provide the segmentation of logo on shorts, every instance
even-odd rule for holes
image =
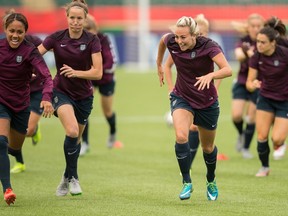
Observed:
[[[16,56],[16,61],[17,63],[21,63],[23,58],[22,56]]]
[[[57,96],[55,96],[54,99],[54,103],[57,104],[58,102],[59,101]]]
[[[177,99],[175,99],[172,103],[173,108],[176,104],[177,102]]]
[[[80,46],[80,50],[83,51],[86,49],[86,44],[81,44]]]

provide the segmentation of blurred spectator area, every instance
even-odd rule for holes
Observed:
[[[89,6],[89,13],[95,17],[99,26],[102,31],[109,33],[117,45],[119,56],[119,63],[138,62],[145,58],[151,64],[155,64],[155,48],[158,44],[159,38],[164,32],[169,32],[172,25],[182,16],[189,16],[194,17],[198,14],[203,13],[210,22],[210,37],[214,37],[217,42],[221,45],[228,59],[233,61],[234,55],[234,46],[240,35],[231,25],[231,21],[244,22],[251,13],[259,13],[266,19],[272,16],[278,16],[284,23],[288,24],[288,0],[149,0],[86,0]],[[4,12],[10,8],[14,8],[18,12],[25,14],[29,22],[29,33],[34,34],[39,34],[44,36],[57,30],[67,28],[67,24],[64,6],[70,0],[0,0],[0,13],[4,15]],[[139,6],[139,2],[151,3],[147,7]],[[144,20],[140,21],[141,13],[146,13]],[[144,52],[150,52],[144,57],[140,55]],[[149,42],[143,41],[143,33]],[[149,45],[149,49],[140,49]]]
[[[261,13],[266,19],[275,14],[285,22],[288,21],[288,0],[223,0],[149,0],[86,0],[89,6],[89,13],[95,16],[96,20],[102,29],[110,31],[122,31],[128,29],[138,28],[139,9],[137,3],[141,1],[151,2],[148,12],[150,30],[155,31],[161,31],[166,30],[169,26],[174,24],[176,20],[182,16],[194,16],[200,13],[204,14],[210,22],[212,31],[225,31],[231,29],[231,21],[244,21],[250,13]],[[0,13],[3,15],[4,11],[12,7],[18,11],[24,13],[27,17],[30,24],[30,32],[47,33],[66,26],[65,19],[65,12],[63,6],[71,1],[63,0],[0,0]]]
[[[224,4],[233,4],[237,5],[252,4],[272,4],[270,3],[277,4],[286,4],[287,0],[255,0],[176,0],[178,1],[172,0],[150,0],[150,4],[153,5],[181,4],[191,4],[193,5],[197,4],[204,5],[208,5],[215,4],[213,5]],[[136,0],[132,1],[126,0],[86,0],[87,4],[95,6],[96,5],[122,5],[127,3],[135,3],[138,1]],[[1,0],[1,6],[18,6],[24,4],[28,2],[45,2],[42,0],[25,0],[13,0]],[[68,2],[65,0],[52,0],[48,1],[53,3],[59,6],[66,4]]]

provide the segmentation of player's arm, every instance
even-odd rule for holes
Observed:
[[[172,78],[172,67],[174,63],[171,55],[169,54],[164,64],[164,68],[165,78],[168,88],[169,93],[173,91],[174,87],[174,84]]]
[[[221,52],[214,57],[212,59],[219,69],[217,71],[211,72],[205,75],[206,76],[196,77],[197,81],[194,85],[194,86],[198,86],[198,90],[202,90],[206,88],[208,88],[209,89],[211,81],[215,79],[222,79],[227,77],[232,76],[232,69],[222,52]]]
[[[251,57],[254,53],[254,47],[250,46],[250,44],[246,42],[243,42],[241,46],[242,47],[238,47],[234,50],[235,58],[240,62],[242,62]]]
[[[162,36],[159,43],[158,48],[158,52],[156,61],[158,73],[159,78],[160,86],[164,85],[164,73],[162,64],[164,56],[165,50],[166,50],[166,46],[164,42],[165,39],[168,34],[166,34]]]
[[[38,50],[42,56],[43,55],[48,51],[43,45],[44,44],[40,44],[37,48],[38,48]]]
[[[99,80],[102,78],[103,72],[102,57],[101,52],[96,52],[98,53],[94,53],[91,55],[93,64],[90,69],[85,71],[81,70],[75,70],[71,67],[68,65],[64,64],[63,67],[60,68],[60,75],[63,75],[69,78],[76,78],[92,80]]]
[[[257,76],[258,72],[256,69],[249,67],[248,76],[246,82],[246,87],[248,91],[253,92],[256,88],[260,88],[261,84],[261,81],[257,80]]]

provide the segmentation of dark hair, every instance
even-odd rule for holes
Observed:
[[[273,28],[269,26],[267,26],[263,28],[259,31],[258,35],[259,34],[263,34],[267,36],[270,42],[271,42],[277,39],[279,35],[279,33]]]
[[[66,5],[66,14],[68,17],[69,12],[72,7],[79,7],[83,9],[85,13],[85,17],[87,16],[88,12],[88,7],[85,1],[86,0],[72,0],[72,2]]]
[[[285,36],[286,34],[286,27],[284,23],[279,18],[275,16],[272,17],[265,22],[264,27],[267,27],[268,26],[274,29],[278,32],[281,37]]]
[[[24,26],[26,33],[28,29],[28,22],[26,18],[23,14],[19,13],[13,13],[9,15],[8,15],[5,21],[5,29],[7,29],[10,24],[14,21],[16,20],[17,21],[21,22]]]

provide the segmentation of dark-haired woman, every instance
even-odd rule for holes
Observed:
[[[28,126],[28,122],[30,114],[30,83],[33,69],[38,76],[40,76],[43,82],[42,100],[40,106],[43,110],[43,117],[51,117],[54,110],[51,103],[53,84],[50,72],[43,58],[35,46],[24,38],[28,29],[28,23],[26,17],[19,13],[14,13],[9,15],[5,18],[4,27],[6,38],[0,39],[0,54],[1,58],[0,63],[0,145],[0,177],[3,188],[4,198],[8,205],[15,202],[16,196],[12,189],[10,178],[10,163],[8,155],[8,141],[9,143],[9,148],[13,151],[21,151],[22,146],[26,136]]]
[[[256,89],[260,89],[257,102],[256,119],[257,141],[257,149],[259,158],[261,162],[261,167],[256,174],[257,177],[263,177],[268,176],[270,171],[269,164],[269,156],[270,150],[268,141],[269,133],[272,127],[272,133],[271,138],[274,146],[281,146],[283,145],[288,134],[288,84],[287,86],[288,78],[288,48],[277,45],[276,41],[279,34],[280,33],[273,28],[268,26],[260,30],[257,36],[257,51],[251,58],[249,64],[249,72],[246,84],[247,88],[252,92]],[[261,81],[257,79],[257,75],[261,76]]]

